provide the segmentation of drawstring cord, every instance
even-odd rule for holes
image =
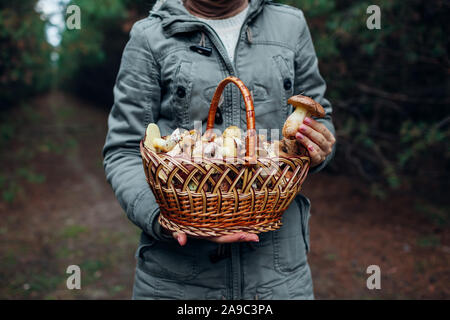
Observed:
[[[250,26],[247,26],[246,33],[248,42],[251,44],[253,43],[253,36]]]
[[[224,255],[225,251],[224,245],[223,244],[219,244],[217,250],[217,255],[220,257]]]
[[[225,244],[218,244],[217,248],[210,253],[209,256],[210,260],[212,263],[216,263],[230,256],[231,253],[229,245]],[[253,251],[256,250],[256,246],[253,243],[249,242],[244,243]]]
[[[200,46],[205,47],[206,42],[205,37],[205,36],[204,32],[201,32],[201,38],[199,44]]]
[[[212,263],[216,263],[223,259],[227,257],[230,253],[225,244],[218,244],[217,249],[211,253],[210,254],[209,256],[210,260]]]

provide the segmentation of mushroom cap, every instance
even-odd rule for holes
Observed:
[[[325,115],[325,111],[323,107],[321,105],[311,98],[306,96],[300,95],[296,95],[294,96],[293,96],[288,99],[288,103],[295,107],[302,107],[306,109],[312,116],[320,117],[324,117]]]
[[[154,151],[155,151],[155,149],[153,145],[153,142],[155,138],[161,138],[161,134],[158,126],[154,123],[150,123],[147,127],[144,138],[144,145]]]
[[[241,138],[241,129],[236,126],[234,126],[232,125],[225,129],[222,135],[224,136],[222,137],[234,137]]]

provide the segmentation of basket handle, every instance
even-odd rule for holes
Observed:
[[[256,163],[256,154],[255,150],[256,142],[255,115],[253,101],[249,90],[239,78],[233,76],[229,76],[221,81],[218,85],[214,94],[211,102],[208,117],[206,130],[214,129],[215,117],[219,101],[224,89],[227,84],[232,83],[236,85],[239,88],[244,100],[246,109],[247,130],[246,149],[246,163]]]

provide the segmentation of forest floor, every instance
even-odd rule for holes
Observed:
[[[89,105],[70,96],[57,92],[36,98],[9,115],[0,125],[1,170],[0,175],[0,218],[0,299],[130,299],[135,265],[134,253],[138,244],[139,230],[128,221],[105,179],[101,153],[107,127],[107,111]],[[450,239],[448,213],[419,200],[415,195],[404,195],[382,201],[364,194],[364,183],[346,176],[320,173],[308,177],[303,189],[312,202],[312,216],[310,220],[311,250],[309,257],[317,299],[450,299]],[[78,264],[82,271],[82,290],[67,290],[66,285],[66,267]],[[366,285],[367,269],[371,265],[378,265],[381,270],[381,290],[369,290]]]

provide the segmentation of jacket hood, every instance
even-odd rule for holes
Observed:
[[[179,32],[185,32],[190,31],[202,25],[200,21],[190,14],[184,6],[181,0],[160,0],[153,8],[150,12],[150,15],[159,17],[162,21],[162,25],[163,29],[170,34],[173,34]],[[248,17],[254,17],[261,11],[264,5],[269,0],[249,0],[249,4]]]

